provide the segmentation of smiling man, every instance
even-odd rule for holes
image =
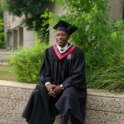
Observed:
[[[53,124],[55,120],[56,115],[60,114],[61,118],[61,124],[67,124],[70,116],[71,120],[71,124],[83,124],[85,115],[86,99],[87,94],[85,76],[85,64],[84,55],[83,51],[74,45],[68,43],[71,34],[75,32],[77,29],[76,27],[68,23],[61,20],[53,27],[56,31],[56,40],[57,44],[47,49],[45,55],[44,61],[41,67],[39,76],[40,82],[36,87],[32,93],[25,109],[22,116],[25,118],[28,123],[29,124]]]

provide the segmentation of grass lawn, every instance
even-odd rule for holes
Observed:
[[[12,67],[5,65],[7,66],[1,65],[0,66],[0,80],[6,80],[13,81],[17,81],[16,78],[15,73],[14,75],[13,68]]]

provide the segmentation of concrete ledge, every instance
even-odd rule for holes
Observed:
[[[85,124],[124,124],[124,94],[116,94],[112,93],[104,92],[100,90],[94,90],[88,89],[88,95],[87,104],[86,115]],[[23,118],[21,118],[21,115],[25,107],[29,97],[32,91],[35,87],[37,85],[33,84],[21,83],[17,82],[5,81],[0,80],[0,124],[27,124]],[[59,124],[60,122],[60,120],[58,116],[54,124]]]

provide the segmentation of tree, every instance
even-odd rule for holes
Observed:
[[[40,32],[42,27],[44,29],[42,33],[44,34],[49,33],[46,30],[47,27],[48,29],[48,24],[44,25],[44,19],[46,22],[48,18],[44,18],[40,15],[44,14],[45,11],[48,5],[52,3],[55,0],[3,0],[2,3],[2,4],[4,11],[8,11],[11,14],[16,15],[14,16],[21,17],[23,15],[25,15],[25,19],[23,20],[23,24],[24,22],[28,30],[33,30],[37,32]]]
[[[84,47],[82,48],[86,50],[84,51],[88,51],[90,49],[88,48],[94,47],[94,48],[99,44],[103,42],[108,29],[108,0],[76,0],[78,1],[71,0],[65,1],[67,0],[60,0],[59,2],[62,7],[65,10],[67,10],[65,15],[61,16],[63,17],[60,17],[71,23],[74,25],[76,25],[78,28],[77,32],[73,35],[73,39],[75,39],[71,41],[80,47]],[[82,40],[83,38],[83,42]]]
[[[66,10],[66,14],[58,18],[66,21],[78,27],[78,30],[72,35],[72,39],[69,41],[77,45],[82,49],[84,50],[86,58],[86,68],[87,86],[90,88],[97,88],[120,92],[124,91],[124,66],[123,68],[124,62],[124,21],[118,21],[114,23],[109,21],[108,19],[108,15],[109,7],[108,0],[59,0],[61,6]]]
[[[5,44],[4,39],[4,32],[3,19],[3,13],[1,9],[1,3],[0,5],[0,48],[3,48]]]

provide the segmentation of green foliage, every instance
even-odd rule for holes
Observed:
[[[38,15],[42,13],[43,9],[50,3],[54,1],[52,0],[14,0],[16,1],[12,0],[4,0],[3,2],[2,0],[3,6],[3,8],[9,12],[10,13],[19,17],[23,15],[23,14],[27,16],[28,16],[29,13],[31,17],[33,15]]]
[[[0,40],[0,48],[4,48],[5,44],[6,43]]]
[[[50,4],[55,0],[3,0],[2,3],[3,8],[4,10],[9,12],[9,13],[17,16],[18,17],[22,17],[20,16],[25,15],[25,17],[22,22],[23,23],[25,23],[25,27],[26,26],[28,30],[33,30],[37,32],[39,34],[37,35],[42,34],[48,34],[48,31],[45,30],[47,29],[49,25],[44,25],[44,21],[47,21],[47,18],[41,18],[41,15],[45,13],[46,9],[47,8],[49,4]],[[41,36],[44,38],[44,35]],[[42,33],[41,31],[42,28]],[[35,26],[34,24],[35,22]],[[48,39],[48,36],[47,37]]]
[[[87,86],[90,88],[105,89],[111,91],[115,91],[120,92],[124,91],[124,66],[123,68],[124,62],[124,34],[123,36],[124,28],[124,23],[123,21],[111,22],[108,20],[108,10],[109,12],[108,0],[76,0],[78,1],[71,0],[65,1],[67,0],[60,0],[59,3],[64,9],[65,10],[67,10],[65,14],[56,18],[64,20],[68,22],[69,22],[78,27],[78,30],[70,37],[72,37],[70,41],[71,42],[79,47],[84,50],[86,57],[86,68]]]
[[[36,83],[38,82],[39,76],[38,78],[40,68],[42,63],[45,51],[45,49],[49,46],[47,45],[42,43],[42,44],[38,42],[39,43],[37,43],[33,46],[30,48],[24,48],[20,47],[17,52],[15,52],[11,53],[10,62],[9,62],[11,66],[13,66],[15,70],[15,74],[17,75],[17,80],[21,82]]]
[[[50,19],[53,15],[54,14],[47,9],[40,17],[42,20],[41,28],[37,31],[38,40],[39,39],[43,39],[41,40],[48,44],[49,42],[49,29]],[[34,20],[33,25],[35,28],[37,24]]]
[[[94,49],[90,47],[88,51],[87,53],[86,51],[86,61],[87,65],[86,67],[87,83],[89,88],[105,89],[114,92],[123,92],[124,90],[124,75],[123,77],[124,71],[124,67],[123,69],[124,61],[124,33],[123,35],[124,29],[124,25],[123,21],[119,21],[115,24],[114,28],[112,27],[110,31],[105,34],[106,37],[104,41],[101,46]],[[122,29],[123,26],[123,31]]]
[[[5,43],[4,40],[4,32],[3,19],[3,15],[2,17],[3,13],[1,9],[1,4],[0,6],[0,48],[4,48]]]
[[[4,30],[3,23],[3,19],[0,19],[0,48],[4,48],[5,43],[4,40]]]
[[[108,0],[86,0],[80,1],[82,0],[74,1],[69,0],[65,2],[65,0],[63,1],[61,1],[64,8],[64,9],[68,10],[66,14],[61,17],[62,18],[67,21],[78,27],[78,29],[76,33],[72,36],[72,38],[71,42],[77,45],[82,48],[87,52],[89,49],[89,47],[95,48],[99,46],[100,47],[106,38],[106,35],[108,31],[108,18],[107,14],[108,10]]]
[[[124,62],[124,35],[121,35],[122,31],[115,32],[113,31],[110,35],[108,40],[106,40],[105,39],[104,44],[101,48],[94,51],[92,49],[90,52],[86,53],[87,61],[87,68],[86,72],[87,76],[88,87],[93,88],[104,89],[115,92],[123,92],[124,90],[124,66],[123,68]]]

